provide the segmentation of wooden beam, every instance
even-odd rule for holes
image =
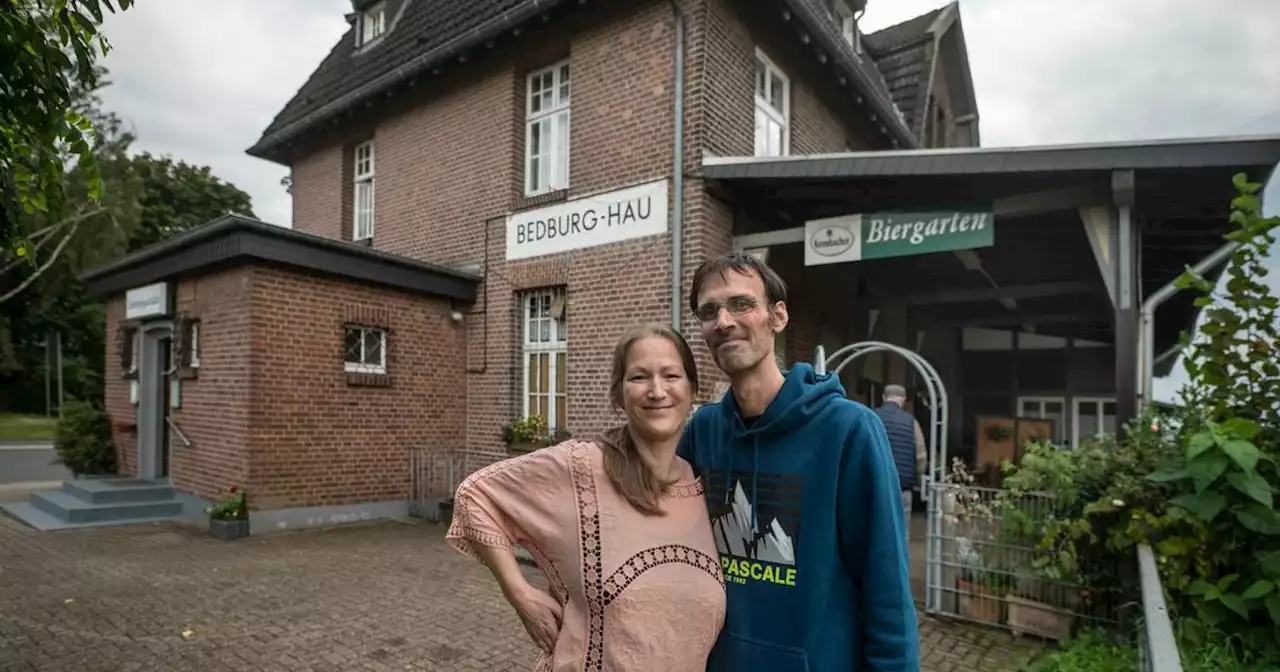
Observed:
[[[884,298],[910,305],[926,305],[952,303],[963,303],[996,300],[1003,298],[1020,299],[1073,295],[1097,292],[1101,289],[1097,283],[1085,281],[1067,281],[1003,287],[991,287],[976,289],[958,289],[921,292],[898,296],[884,295]]]
[[[1104,322],[1108,318],[1101,314],[1075,312],[1063,313],[1018,313],[1010,312],[1003,315],[971,315],[948,317],[938,317],[925,314],[917,315],[916,319],[931,327],[1014,327],[1021,325],[1067,324],[1083,324],[1089,322]]]

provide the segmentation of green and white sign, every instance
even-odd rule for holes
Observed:
[[[805,222],[805,265],[809,266],[987,247],[994,245],[994,215],[990,212],[958,211],[934,212],[897,212],[848,215]]]

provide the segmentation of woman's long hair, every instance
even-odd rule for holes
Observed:
[[[638,451],[628,423],[606,431],[600,441],[606,475],[625,500],[645,515],[661,515],[660,498],[673,483],[663,481],[645,464]],[[680,355],[690,387],[690,400],[698,391],[697,369],[693,353],[685,339],[671,328],[660,324],[646,324],[629,329],[615,345],[609,391],[611,404],[615,410],[623,410],[625,376],[631,347],[639,340],[649,337],[662,337],[673,343]]]

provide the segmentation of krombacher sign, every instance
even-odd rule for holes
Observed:
[[[990,211],[941,211],[937,212],[897,212],[848,215],[805,222],[805,265],[809,266],[987,247],[994,245],[994,217]]]

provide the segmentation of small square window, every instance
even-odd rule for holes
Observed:
[[[386,374],[386,359],[387,335],[385,329],[358,325],[349,325],[345,328],[344,339],[344,370],[349,373]]]

